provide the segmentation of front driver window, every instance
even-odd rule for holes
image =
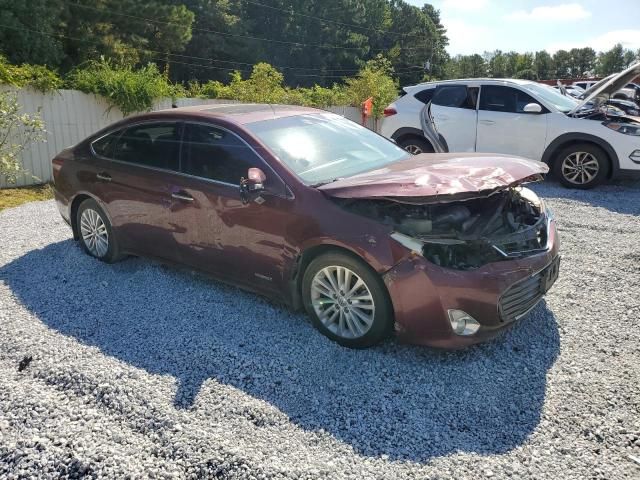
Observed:
[[[511,113],[524,113],[524,108],[527,104],[532,103],[540,104],[535,99],[526,93],[512,87],[494,86],[483,86],[480,98],[480,110],[489,111]]]
[[[191,175],[231,184],[238,185],[242,176],[246,178],[248,169],[252,167],[260,166],[260,162],[254,152],[241,140],[236,135],[213,126],[201,124],[187,124],[181,168],[182,172]]]

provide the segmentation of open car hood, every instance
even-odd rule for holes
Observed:
[[[640,75],[640,63],[637,63],[619,73],[606,78],[595,84],[582,95],[582,99],[573,110],[568,113],[570,115],[575,113],[584,107],[587,103],[592,102],[595,108],[597,108],[608,101],[614,93],[623,88],[634,79]]]
[[[330,196],[345,198],[385,198],[407,203],[433,203],[487,197],[499,191],[524,183],[541,180],[543,174],[548,173],[548,167],[544,163],[528,160],[523,158],[496,154],[476,154],[445,153],[441,154],[420,154],[378,169],[335,181],[317,188]]]

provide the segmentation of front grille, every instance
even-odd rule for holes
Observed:
[[[534,307],[543,296],[542,282],[544,275],[544,270],[525,280],[515,284],[505,291],[500,299],[499,306],[500,321],[506,323],[514,321]]]

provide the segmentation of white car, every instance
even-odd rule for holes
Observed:
[[[640,172],[640,118],[625,115],[612,117],[602,107],[611,94],[640,74],[640,64],[636,64],[597,88],[581,101],[563,95],[551,87],[524,80],[471,79],[429,83],[404,88],[405,94],[386,108],[381,133],[412,153],[441,151],[501,153],[521,156],[548,163],[554,173],[565,186],[576,188],[590,188],[609,178]]]

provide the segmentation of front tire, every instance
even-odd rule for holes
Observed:
[[[117,261],[121,258],[118,247],[117,241],[113,232],[112,227],[106,214],[94,199],[87,199],[81,203],[77,211],[76,223],[78,231],[80,244],[85,253],[107,263],[112,263]]]
[[[557,156],[553,166],[554,174],[565,187],[577,189],[591,189],[603,182],[607,177],[611,167],[609,159],[605,151],[595,145],[587,143],[582,143],[573,145],[562,150]]]
[[[310,263],[305,272],[302,283],[302,295],[306,311],[310,316],[315,327],[326,336],[343,346],[351,348],[365,348],[377,344],[390,334],[393,323],[392,307],[385,287],[379,275],[360,260],[343,253],[331,252],[319,256]]]

